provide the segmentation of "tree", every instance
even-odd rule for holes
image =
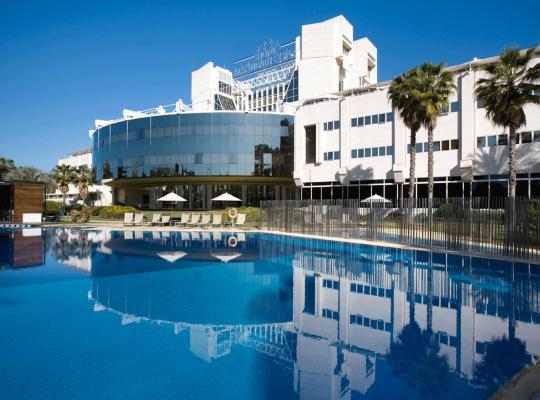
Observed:
[[[84,204],[88,196],[89,192],[89,186],[94,182],[94,178],[93,173],[91,169],[85,165],[82,165],[75,170],[73,183],[77,185],[79,191],[79,195],[83,201]]]
[[[43,171],[40,170],[34,167],[28,166],[23,166],[15,168],[12,172],[11,175],[14,180],[30,181],[33,182],[40,181],[43,175]]]
[[[419,100],[415,94],[416,86],[418,82],[418,78],[419,72],[417,68],[413,68],[392,80],[388,93],[388,97],[392,105],[392,108],[398,112],[406,127],[410,129],[410,179],[408,193],[409,201],[414,197],[415,181],[416,147],[416,135],[422,124],[424,118],[422,112]],[[412,202],[410,201],[408,206],[412,207]]]
[[[487,117],[496,125],[509,131],[508,152],[508,168],[509,198],[515,198],[517,169],[516,160],[516,133],[519,128],[526,124],[526,119],[523,107],[527,104],[540,104],[540,64],[529,66],[536,49],[532,49],[522,52],[514,48],[504,50],[497,62],[491,63],[483,67],[487,77],[478,80],[475,92],[477,100],[481,102],[485,108]]]
[[[433,137],[434,131],[436,127],[438,118],[444,109],[448,109],[448,99],[450,95],[456,87],[453,82],[453,74],[449,71],[444,70],[445,66],[442,62],[438,64],[425,63],[420,66],[416,77],[417,81],[413,88],[414,97],[417,97],[423,110],[423,119],[422,124],[427,131],[428,137],[428,201],[430,208],[433,197],[433,170],[434,160]]]
[[[67,165],[58,165],[53,169],[51,173],[53,178],[56,183],[59,190],[61,191],[63,199],[63,205],[66,201],[66,196],[69,190],[69,185],[75,182],[76,178],[75,171],[71,166]]]
[[[8,174],[14,170],[15,169],[15,165],[13,160],[7,159],[3,157],[0,157],[0,180],[8,179],[7,178]]]

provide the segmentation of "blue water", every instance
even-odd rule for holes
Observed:
[[[519,369],[540,356],[540,266],[464,256],[339,243],[262,234],[116,232],[78,229],[22,230],[0,230],[0,398],[5,399],[170,399],[416,399],[420,398],[485,399]]]

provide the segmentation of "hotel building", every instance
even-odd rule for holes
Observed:
[[[230,71],[211,62],[192,72],[191,106],[180,100],[174,104],[143,111],[124,110],[122,119],[108,121],[96,120],[96,128],[90,131],[93,147],[93,156],[98,179],[111,179],[114,203],[157,207],[156,201],[164,192],[173,190],[189,200],[185,208],[210,208],[212,197],[226,190],[242,199],[244,205],[258,205],[261,199],[361,199],[376,194],[392,199],[400,199],[408,180],[408,162],[409,132],[389,103],[387,93],[390,81],[377,82],[378,53],[374,44],[367,38],[354,39],[353,26],[341,15],[326,21],[302,26],[300,36],[285,44],[267,40],[253,55],[237,60]],[[497,56],[449,67],[457,88],[450,98],[449,107],[439,119],[435,135],[435,197],[507,196],[506,160],[507,133],[491,124],[482,105],[475,100],[474,88],[485,64],[497,61]],[[536,155],[540,140],[540,108],[529,104],[525,109],[528,124],[519,131],[517,195],[540,197],[540,166]],[[417,134],[417,197],[427,197],[427,134],[423,129]]]

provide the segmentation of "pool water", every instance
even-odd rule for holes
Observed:
[[[465,256],[254,233],[101,231],[90,229],[4,229],[0,231],[0,394],[1,399],[112,399],[116,398],[193,399],[419,399],[423,398],[462,399],[485,399],[524,365],[540,357],[540,266]]]

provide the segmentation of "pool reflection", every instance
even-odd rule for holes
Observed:
[[[257,234],[237,236],[223,233],[141,233],[127,231],[110,233],[92,240],[90,255],[80,250],[75,257],[92,261],[86,271],[92,276],[92,287],[88,295],[96,310],[118,313],[122,324],[147,322],[167,326],[176,334],[189,332],[189,351],[207,363],[228,355],[238,347],[248,348],[274,360],[282,367],[292,370],[294,393],[300,398],[350,398],[361,395],[378,399],[400,390],[403,397],[450,397],[460,393],[465,398],[484,398],[527,363],[540,356],[540,266],[440,253],[367,246]]]

